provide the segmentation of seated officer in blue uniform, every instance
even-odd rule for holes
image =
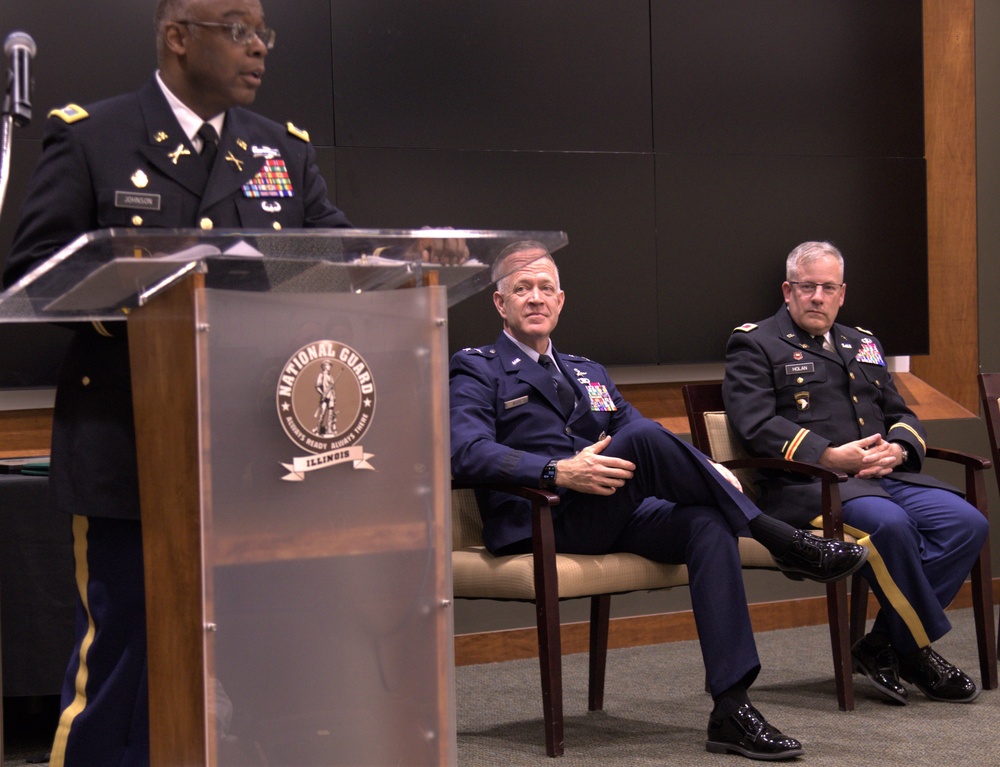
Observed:
[[[921,472],[926,448],[925,429],[900,395],[887,368],[881,343],[867,330],[834,323],[845,298],[844,261],[838,249],[827,242],[805,242],[787,256],[783,305],[773,317],[737,328],[729,340],[723,393],[730,422],[750,454],[819,463],[851,475],[841,487],[845,528],[871,552],[863,572],[881,606],[871,632],[851,649],[855,671],[863,673],[880,693],[896,703],[906,704],[908,692],[901,679],[911,683],[932,701],[972,702],[981,691],[973,680],[930,647],[951,628],[944,610],[956,595],[989,535],[985,517],[962,498],[957,490]],[[819,483],[779,471],[762,476],[760,506],[765,512],[799,527],[813,524],[820,502]]]
[[[492,299],[503,321],[503,331],[494,344],[462,350],[452,357],[450,375],[452,469],[455,479],[470,483],[500,482],[552,488],[562,500],[554,509],[556,550],[573,553],[632,552],[660,562],[688,564],[693,607],[714,707],[709,719],[707,750],[769,760],[788,758],[804,753],[800,743],[769,724],[749,701],[748,689],[760,670],[743,585],[736,537],[750,535],[765,544],[790,575],[826,581],[844,577],[864,564],[867,552],[857,545],[817,538],[764,515],[741,493],[735,477],[655,422],[641,416],[619,393],[604,367],[587,358],[555,351],[550,338],[565,303],[555,263],[542,244],[529,241],[508,246],[493,266],[497,287]],[[484,524],[484,545],[496,555],[528,552],[531,547],[530,506],[520,498],[480,489],[477,493]]]

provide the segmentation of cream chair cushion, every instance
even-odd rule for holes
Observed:
[[[459,489],[452,492],[453,547],[452,561],[454,596],[461,598],[488,598],[532,601],[535,597],[532,554],[497,557],[491,555],[482,545],[482,523],[474,492],[470,489]],[[634,554],[615,553],[603,555],[556,554],[556,563],[560,599],[666,588],[688,584],[687,566],[656,563]]]

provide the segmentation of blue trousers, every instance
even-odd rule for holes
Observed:
[[[988,522],[980,512],[957,494],[942,489],[922,487],[887,478],[878,481],[891,498],[868,496],[848,500],[843,506],[845,529],[869,549],[869,558],[862,572],[881,606],[873,630],[888,634],[898,653],[905,655],[931,644],[952,628],[944,612],[967,577],[988,536]]]
[[[691,599],[710,690],[714,696],[740,682],[748,687],[761,669],[750,622],[736,537],[747,532],[747,521],[761,513],[747,498],[729,484],[698,451],[653,421],[645,420],[630,423],[614,435],[604,454],[628,459],[636,464],[634,478],[610,497],[568,491],[561,500],[561,512],[554,521],[556,550],[575,553],[632,552],[655,561],[688,565]]]
[[[138,521],[73,516],[73,527],[78,599],[75,644],[65,676],[61,698],[62,711],[52,749],[49,767],[149,767],[149,731],[146,629],[141,528]]]

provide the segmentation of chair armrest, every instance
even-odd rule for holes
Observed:
[[[992,462],[988,459],[976,455],[954,450],[934,447],[928,447],[925,454],[927,458],[937,459],[957,463],[976,470],[984,470],[992,467]]]
[[[985,458],[972,454],[943,448],[928,447],[925,453],[926,457],[959,464],[964,467],[965,479],[965,496],[967,501],[981,511],[984,516],[989,518],[987,496],[985,486],[984,471],[992,466],[992,462]]]
[[[558,600],[558,577],[556,565],[556,556],[551,508],[561,502],[558,494],[541,489],[524,486],[488,483],[463,483],[452,481],[452,489],[480,488],[512,494],[530,501],[532,509],[532,550],[536,611],[544,605],[555,604]],[[558,623],[558,615],[554,618]]]
[[[774,469],[812,477],[821,480],[821,513],[825,537],[843,539],[843,528],[842,505],[839,484],[846,481],[848,477],[846,473],[816,464],[775,458],[760,457],[756,458],[742,458],[720,462],[729,469]]]
[[[560,495],[543,489],[511,484],[487,483],[472,483],[460,482],[452,480],[452,489],[475,489],[479,488],[511,494],[545,506],[554,506],[560,502]]]
[[[818,464],[781,459],[777,458],[756,457],[727,460],[720,463],[730,469],[769,469],[780,470],[814,477],[826,482],[845,482],[848,478],[847,474],[840,471],[822,466]]]

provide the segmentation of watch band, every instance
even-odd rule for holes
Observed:
[[[552,490],[556,489],[556,469],[557,459],[551,459],[543,468],[540,479],[541,486],[546,489]]]

